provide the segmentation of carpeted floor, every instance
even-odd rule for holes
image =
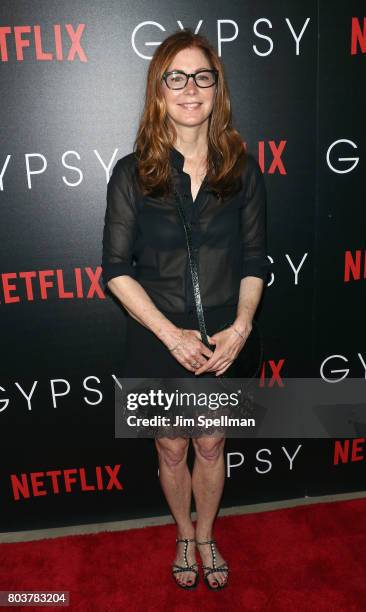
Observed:
[[[154,612],[167,610],[175,612],[256,611],[281,612],[364,612],[366,608],[366,498],[348,501],[326,503],[216,519],[215,535],[222,553],[230,565],[229,587],[218,592],[208,591],[202,580],[196,590],[188,591],[176,587],[170,575],[170,567],[175,551],[175,527],[170,525],[116,532],[106,532],[0,545],[0,590],[69,590],[71,605],[66,610],[88,612]],[[26,611],[52,608],[21,607]]]

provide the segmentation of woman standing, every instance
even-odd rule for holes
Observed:
[[[103,281],[127,310],[127,335],[124,377],[151,377],[240,376],[237,359],[252,329],[252,321],[262,294],[268,267],[266,255],[266,197],[262,173],[253,156],[247,154],[237,131],[232,127],[229,95],[221,62],[206,38],[186,29],[167,37],[156,50],[148,69],[145,104],[133,152],[118,160],[108,183],[102,261]],[[220,589],[227,584],[228,565],[218,549],[212,531],[224,485],[224,437],[203,435],[191,438],[196,455],[192,475],[186,463],[189,440],[183,433],[175,438],[160,435],[155,441],[158,453],[160,483],[177,525],[177,546],[172,575],[180,587],[193,588],[198,583],[198,568],[195,554],[197,545],[203,564],[205,583],[209,588]],[[184,230],[177,208],[178,196],[191,226],[193,248],[199,263],[199,283],[209,340],[216,348],[212,351],[202,342],[199,330]],[[192,492],[195,500],[197,520],[195,528],[190,514]],[[233,325],[219,332],[219,328],[231,318]]]

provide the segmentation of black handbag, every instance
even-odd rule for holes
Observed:
[[[194,250],[192,246],[191,230],[181,203],[182,199],[178,191],[175,188],[174,192],[177,198],[177,206],[184,228],[186,237],[189,260],[191,272],[195,304],[202,341],[210,350],[215,350],[215,345],[209,343],[202,305],[198,273],[198,265]],[[238,356],[246,349],[249,339],[252,335],[253,330],[256,329],[259,345],[259,357],[258,364],[254,372],[251,376],[245,376],[246,380],[255,378],[261,367],[263,355],[263,342],[262,337],[258,323],[253,319],[253,326],[250,334],[247,339],[245,344]],[[220,380],[221,384],[226,388],[228,387],[228,378],[222,375],[215,378]],[[226,322],[215,332],[222,331],[231,326],[235,319]],[[226,382],[221,379],[226,379]],[[246,405],[248,408],[248,401]],[[242,396],[244,401],[244,396]]]

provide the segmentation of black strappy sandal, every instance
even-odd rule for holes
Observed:
[[[183,555],[184,555],[185,566],[180,566],[176,564],[172,564],[172,570],[173,578],[176,584],[180,587],[186,589],[194,589],[198,585],[199,579],[198,565],[196,561],[191,565],[189,565],[187,557],[188,544],[191,542],[195,542],[195,539],[176,539],[176,543],[183,542],[185,543]],[[194,572],[196,575],[195,581],[191,584],[184,585],[179,583],[175,578],[175,574],[183,572],[187,572],[188,571]]]
[[[210,545],[212,557],[212,566],[208,566],[202,565],[202,569],[204,570],[204,581],[209,589],[214,591],[219,590],[227,586],[229,569],[226,561],[219,566],[216,565],[216,553],[215,548],[216,540],[212,539],[206,541],[200,542],[196,541],[196,545]],[[217,580],[217,587],[211,586],[211,585],[208,579],[209,575],[216,572],[226,572],[226,578],[225,582],[221,585]]]

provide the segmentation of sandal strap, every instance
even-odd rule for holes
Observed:
[[[184,538],[186,539],[180,539],[176,538],[176,543],[181,542],[187,543],[188,542],[194,542],[197,540],[193,539]]]
[[[188,550],[188,546],[190,542],[195,542],[195,539],[183,538],[184,539],[178,538],[176,538],[176,543],[183,542],[184,544],[184,549],[183,553],[185,565],[186,569],[187,568],[191,567],[188,562],[187,552]]]
[[[197,563],[195,563],[190,566],[186,567],[177,565],[178,564],[173,564],[172,574],[173,573],[177,573],[191,571],[197,574],[198,572],[198,568]]]
[[[202,566],[202,569],[206,571],[205,575],[207,576],[210,574],[217,572],[229,572],[229,568],[227,566],[225,567],[221,566],[214,568],[215,567],[206,566]]]
[[[215,539],[211,539],[209,540],[200,542],[196,541],[196,545],[201,545],[205,544],[209,545],[211,549],[212,561],[212,566],[203,566],[204,569],[210,570],[209,573],[212,573],[216,571],[228,571],[227,563],[225,562],[224,562],[219,566],[216,565],[216,553],[215,549],[216,541]]]

